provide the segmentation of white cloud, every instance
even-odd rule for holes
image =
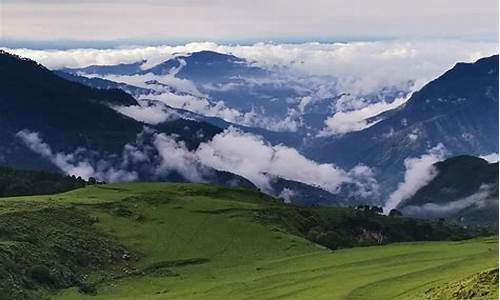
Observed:
[[[358,131],[374,125],[382,119],[369,121],[368,119],[376,116],[383,112],[396,108],[405,103],[410,97],[405,97],[403,98],[396,98],[394,101],[390,102],[383,101],[371,104],[364,104],[364,107],[354,110],[336,112],[333,116],[325,120],[326,127],[319,133],[319,136],[323,136],[343,134],[354,131]],[[351,100],[349,104],[353,104],[357,100]]]
[[[284,188],[280,193],[278,196],[278,198],[280,198],[284,200],[284,203],[288,203],[286,204],[292,203],[292,200],[293,198],[296,194],[296,192],[288,188]]]
[[[337,192],[342,183],[353,183],[355,177],[357,181],[366,174],[367,168],[353,171],[354,176],[332,164],[319,164],[304,157],[294,149],[281,145],[270,145],[261,138],[252,134],[242,132],[233,128],[229,128],[222,133],[214,137],[210,142],[201,144],[196,153],[201,163],[214,169],[228,171],[245,177],[264,190],[272,191],[270,184],[271,175],[320,187],[333,193]]]
[[[438,174],[436,169],[433,165],[434,163],[444,159],[446,152],[446,148],[441,144],[439,144],[431,149],[425,154],[419,157],[406,158],[404,162],[406,170],[404,176],[404,181],[399,184],[397,188],[389,197],[384,207],[384,212],[388,213],[391,209],[395,208],[403,201],[414,195],[419,189],[427,184]]]
[[[305,96],[300,98],[298,107],[301,112],[303,113],[305,109],[311,102],[313,100],[311,96]]]
[[[160,134],[149,128],[145,127],[143,131],[137,135],[135,143],[125,145],[121,157],[114,160],[110,157],[106,158],[99,154],[93,153],[85,149],[78,149],[72,153],[53,152],[50,146],[42,140],[38,133],[24,130],[18,132],[17,137],[32,150],[50,161],[66,174],[80,176],[85,179],[91,177],[110,182],[127,182],[139,179],[138,171],[145,173],[148,178],[161,178],[173,172],[180,174],[187,180],[194,182],[205,182],[204,176],[210,173],[208,169],[200,164],[194,152],[190,152],[182,141],[177,141],[175,136]]]
[[[125,145],[122,156],[114,160],[91,156],[89,150],[79,149],[69,154],[52,151],[51,147],[41,139],[38,133],[25,130],[18,132],[17,136],[32,150],[52,162],[65,173],[85,178],[94,177],[98,179],[113,182],[136,180],[140,178],[138,172],[145,173],[148,178],[161,178],[173,172],[192,182],[205,182],[211,174],[211,169],[227,171],[244,177],[266,192],[274,194],[270,183],[277,177],[302,182],[334,193],[338,192],[341,185],[345,183],[354,184],[359,195],[367,196],[377,192],[378,186],[369,167],[360,165],[347,172],[331,164],[319,164],[304,157],[294,149],[281,145],[271,145],[258,136],[231,128],[215,136],[211,141],[201,144],[196,151],[190,151],[185,144],[174,136],[166,135],[145,127],[138,135],[135,143]]]
[[[81,157],[80,153],[83,150],[79,149],[73,153],[68,154],[60,152],[53,152],[50,146],[42,141],[38,133],[27,130],[22,130],[16,134],[30,149],[47,159],[64,172],[70,175],[80,176],[85,179],[92,177],[102,180],[113,182],[120,181],[131,181],[137,179],[137,174],[133,171],[129,172],[124,170],[116,169],[104,161],[91,162]]]
[[[103,65],[138,62],[144,59],[148,60],[147,65],[152,66],[169,58],[178,53],[187,53],[205,50],[211,50],[235,55],[253,61],[258,65],[269,68],[277,66],[286,67],[302,74],[321,76],[334,76],[339,79],[338,86],[340,91],[360,95],[369,93],[388,86],[399,86],[408,85],[408,81],[416,81],[416,89],[444,72],[459,61],[471,62],[481,57],[497,53],[498,46],[496,42],[484,42],[457,40],[392,40],[386,41],[339,43],[319,43],[285,44],[259,43],[252,45],[225,45],[205,42],[174,46],[139,47],[116,49],[81,49],[59,50],[2,49],[34,59],[50,68],[73,67],[80,67],[94,64]]]
[[[166,105],[171,107],[189,111],[205,116],[212,117],[217,117],[229,122],[241,125],[264,128],[273,131],[282,131],[295,132],[301,124],[300,117],[297,111],[293,109],[289,109],[287,115],[280,118],[276,117],[267,117],[257,113],[253,109],[247,112],[242,112],[236,109],[228,107],[223,101],[211,100],[210,98],[197,96],[183,92],[177,93],[171,91],[165,86],[158,85],[158,88],[146,85],[158,91],[158,93],[154,93],[142,95],[137,98],[139,105],[131,106],[113,106],[114,109],[123,114],[139,121],[154,125],[180,116]],[[136,81],[129,83],[137,85]]]
[[[101,77],[105,79],[117,82],[122,82],[131,85],[149,89],[159,92],[171,92],[173,90],[179,93],[185,93],[199,97],[206,97],[208,96],[200,92],[194,83],[189,80],[175,77],[176,72],[164,75],[156,75],[152,73],[148,73],[139,75],[106,75]],[[100,77],[96,74],[80,74],[89,77]],[[158,82],[158,84],[151,83],[153,82]]]
[[[156,134],[153,143],[159,153],[160,158],[160,162],[158,166],[156,166],[156,173],[161,174],[167,171],[175,171],[182,175],[186,179],[193,182],[203,182],[203,167],[199,164],[198,159],[195,153],[189,151],[183,141],[177,141],[174,137],[163,134]]]
[[[403,212],[406,215],[416,216],[428,218],[439,217],[444,217],[457,212],[473,205],[479,207],[485,205],[485,200],[491,195],[492,191],[492,186],[486,185],[482,185],[477,192],[473,194],[463,198],[448,202],[444,203],[426,203],[422,205],[418,206],[411,205],[411,206],[404,207]]]
[[[487,154],[479,157],[489,162],[490,163],[495,163],[499,161],[499,153],[490,153],[492,154]]]
[[[179,114],[173,110],[159,102],[148,101],[138,100],[139,105],[121,106],[110,106],[114,109],[120,113],[141,122],[149,124],[154,125],[171,120],[174,120],[180,118]]]
[[[429,0],[413,1],[386,0],[370,1],[316,0],[312,2],[293,0],[282,1],[256,0],[252,1],[236,0],[229,1],[213,0],[171,0],[167,1],[153,0],[136,1],[126,0],[72,0],[2,0],[2,17],[3,35],[8,38],[39,40],[89,40],[93,41],[126,40],[184,40],[188,38],[203,38],[215,40],[270,40],[278,38],[292,40],[317,37],[342,39],[366,37],[370,38],[402,36],[433,36],[446,37],[455,36],[496,38],[498,25],[498,1],[490,0],[475,1],[459,0],[441,0],[437,2]]]
[[[372,198],[376,198],[380,195],[379,192],[379,185],[376,179],[373,171],[370,167],[360,164],[359,164],[349,170],[348,175],[351,179],[351,184],[354,184],[356,188],[352,193],[354,196],[358,196],[362,199]]]
[[[139,99],[154,99],[176,108],[184,109],[208,116],[219,117],[229,122],[277,131],[296,131],[302,125],[301,114],[307,106],[317,101],[328,101],[343,93],[349,94],[333,104],[332,116],[326,120],[325,126],[320,135],[341,134],[362,129],[374,124],[366,119],[404,102],[399,93],[405,94],[416,90],[460,61],[470,62],[498,51],[496,43],[458,40],[388,40],[368,42],[280,44],[262,43],[251,45],[226,45],[206,42],[172,46],[138,47],[111,49],[32,50],[28,49],[5,49],[20,55],[30,57],[52,68],[85,66],[92,64],[101,65],[147,61],[142,67],[147,68],[178,55],[204,50],[210,50],[232,54],[246,59],[253,64],[276,71],[277,76],[257,79],[245,78],[244,83],[215,86],[199,86],[188,80],[174,77],[185,64],[165,75],[146,74],[130,76],[106,75],[105,79],[126,83],[156,91],[147,95],[141,95]],[[297,91],[296,103],[289,104],[290,109],[287,115],[272,116],[258,108],[252,111],[241,111],[224,102],[209,97],[199,90],[208,91],[215,89],[223,90],[239,88],[239,84],[249,88],[254,85],[271,84],[277,87],[288,87]],[[130,108],[121,112],[148,121],[152,124],[162,119],[163,112],[153,112],[154,106]]]

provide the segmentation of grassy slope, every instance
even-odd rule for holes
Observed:
[[[460,242],[441,242],[407,243],[330,251],[301,238],[289,234],[274,225],[255,222],[255,210],[269,205],[270,199],[256,192],[246,190],[226,189],[208,185],[182,184],[139,184],[95,186],[58,195],[10,198],[0,202],[0,211],[31,209],[55,203],[65,206],[76,206],[99,218],[98,228],[114,236],[139,259],[105,272],[92,274],[90,281],[99,282],[97,296],[81,295],[76,288],[67,289],[51,296],[52,299],[222,299],[413,299],[433,287],[461,280],[473,274],[498,265],[498,238],[486,238]],[[171,266],[189,258],[195,263],[182,266]],[[132,274],[124,277],[123,269]]]

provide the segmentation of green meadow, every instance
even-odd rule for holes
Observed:
[[[330,250],[289,231],[281,224],[259,220],[259,212],[270,207],[282,205],[257,191],[200,184],[160,183],[135,183],[123,185],[97,185],[57,195],[4,198],[0,203],[0,214],[30,212],[57,208],[79,212],[95,221],[96,234],[101,234],[121,245],[129,251],[130,258],[95,269],[85,271],[85,281],[96,289],[87,294],[77,287],[59,289],[43,288],[44,297],[63,300],[82,299],[102,300],[107,299],[153,300],[166,299],[429,299],[498,299],[498,236],[458,241],[410,242],[375,246]],[[0,245],[14,242],[4,239]],[[473,298],[460,298],[463,293]],[[50,227],[51,220],[47,218],[46,223]]]

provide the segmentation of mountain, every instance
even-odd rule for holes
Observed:
[[[108,74],[129,75],[135,74],[142,71],[141,66],[147,61],[143,61],[138,62],[134,63],[111,65],[92,65],[87,67],[79,68],[64,68],[60,70],[69,73],[78,73],[80,72],[88,74],[97,74],[104,75]]]
[[[411,197],[398,205],[398,209],[402,210],[407,215],[421,217],[447,217],[468,224],[498,224],[498,203],[499,167],[498,163],[490,163],[478,157],[464,155],[448,159],[434,164],[437,174],[428,184],[421,188]]]
[[[336,137],[321,138],[307,146],[304,151],[309,157],[322,162],[333,162],[344,167],[352,167],[360,162],[376,169],[383,184],[390,191],[403,178],[404,160],[409,157],[417,157],[427,152],[431,148],[439,144],[444,145],[450,157],[464,154],[481,155],[498,152],[498,55],[489,57],[480,59],[474,63],[458,63],[454,67],[413,94],[405,104],[394,110],[384,113],[378,123],[366,129]]]
[[[303,142],[303,137],[297,133],[291,132],[279,132],[256,127],[251,127],[229,122],[219,117],[207,116],[184,109],[172,107],[159,101],[151,100],[146,100],[150,103],[154,103],[166,107],[171,111],[184,118],[198,121],[210,124],[216,127],[224,129],[231,127],[235,127],[240,129],[245,132],[253,133],[263,137],[272,144],[284,144],[293,147],[299,147]],[[90,78],[63,71],[54,71],[54,73],[61,77],[70,81],[77,82],[94,88],[103,89],[120,89],[135,97],[141,97],[145,95],[156,94],[154,90],[122,83],[120,83],[96,77]]]
[[[210,51],[201,51],[184,54],[176,54],[159,64],[132,74],[124,74],[119,68],[117,73],[111,73],[115,66],[93,66],[77,69],[62,69],[62,73],[68,72],[74,75],[80,75],[93,78],[84,79],[74,78],[69,80],[85,81],[89,84],[102,87],[113,86],[109,81],[116,81],[115,86],[128,92],[138,99],[157,100],[176,108],[190,110],[195,113],[221,118],[225,121],[247,127],[263,129],[280,133],[293,133],[301,142],[292,146],[300,146],[304,140],[315,136],[324,129],[326,120],[343,107],[339,102],[349,102],[343,96],[349,96],[351,91],[344,91],[338,79],[331,75],[306,75],[294,68],[295,62],[289,65],[269,65],[261,64],[229,54]],[[359,101],[367,105],[383,101],[389,102],[408,93],[413,83],[401,86],[389,86],[360,95],[353,96],[359,105]],[[60,74],[67,79],[68,75]]]
[[[120,88],[140,99],[159,100],[175,108],[190,109],[179,104],[179,98],[197,102],[208,102],[214,111],[199,110],[191,112],[222,118],[226,121],[243,126],[279,132],[292,132],[302,138],[306,136],[307,131],[319,131],[323,126],[324,120],[331,115],[331,98],[319,98],[313,95],[319,89],[324,89],[313,85],[322,85],[323,81],[332,84],[333,79],[315,78],[308,82],[309,77],[299,79],[289,70],[272,67],[268,68],[257,66],[254,62],[231,55],[212,51],[202,51],[184,54],[178,54],[148,69],[125,74],[120,65],[92,66],[76,69],[60,69],[57,74],[70,80],[77,81],[97,87]],[[223,107],[225,112],[215,112]],[[302,109],[307,116],[302,117]],[[93,78],[81,78],[81,76],[91,77]],[[307,109],[305,103],[309,104]],[[304,97],[308,98],[303,102]]]
[[[104,79],[97,77],[88,77],[77,75],[79,72],[74,72],[70,70],[66,69],[59,70],[53,71],[55,74],[69,81],[80,83],[87,86],[99,89],[104,89],[108,90],[113,89],[120,89],[133,96],[146,95],[144,94],[154,93],[154,91],[146,88],[143,88],[127,84]],[[85,67],[81,70],[86,69]]]
[[[60,150],[74,149],[78,147],[95,148],[100,151],[117,152],[142,129],[142,125],[114,112],[108,105],[119,103],[125,105],[136,104],[136,100],[121,90],[102,90],[92,89],[82,85],[67,81],[57,76],[36,62],[2,52],[0,52],[0,113],[2,117],[0,121],[0,155],[3,164],[19,167],[30,168],[45,168],[49,165],[19,143],[15,136],[17,132],[26,129],[43,133],[47,142]]]
[[[48,170],[95,177],[105,181],[156,180],[185,181],[205,181],[227,185],[239,185],[256,188],[251,182],[234,174],[216,170],[200,165],[192,153],[202,143],[210,140],[224,129],[234,125],[243,130],[261,134],[276,144],[287,140],[290,144],[297,138],[292,135],[284,135],[258,128],[248,128],[229,123],[217,118],[207,117],[187,111],[168,107],[178,116],[157,124],[146,124],[121,114],[114,108],[119,107],[138,107],[138,102],[121,88],[134,92],[134,88],[144,91],[145,89],[96,78],[91,79],[63,72],[53,72],[32,61],[2,52],[0,56],[0,86],[2,90],[0,97],[0,111],[4,117],[0,120],[0,163],[7,166],[25,169]],[[305,193],[294,198],[298,201],[318,201],[316,195],[332,195],[315,187],[293,182],[294,189],[316,190],[315,194]],[[279,188],[285,188],[287,184],[281,184]]]
[[[139,179],[151,179],[151,176],[164,177],[149,169],[149,164],[159,159],[153,140],[158,133],[173,136],[189,150],[195,149],[201,142],[205,142],[223,130],[207,123],[184,119],[177,119],[153,126],[142,123],[118,113],[110,106],[119,105],[137,105],[136,99],[119,89],[96,89],[63,78],[33,61],[3,52],[0,52],[0,135],[0,163],[6,166],[28,169],[60,171],[104,172],[109,176],[132,174]],[[230,181],[228,175],[212,170],[206,170],[207,180],[222,183],[221,178],[226,178],[227,182],[238,181],[246,185],[252,184],[235,174]],[[142,162],[140,166],[130,160],[142,150],[149,151],[148,163]],[[174,170],[165,175],[167,179],[182,180],[185,176]]]
[[[266,71],[260,68],[253,66],[246,60],[230,54],[225,54],[212,51],[200,51],[183,55],[179,55],[155,66],[149,69],[144,70],[138,73],[141,74],[152,73],[156,75],[165,75],[177,69],[176,77],[183,79],[187,79],[202,83],[213,82],[221,82],[239,77],[254,77],[266,75]]]

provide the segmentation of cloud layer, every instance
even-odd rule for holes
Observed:
[[[38,133],[24,130],[17,133],[18,138],[32,150],[50,161],[65,173],[87,179],[91,177],[111,182],[131,181],[143,178],[161,178],[173,172],[192,182],[208,181],[213,169],[237,174],[249,180],[265,192],[275,194],[270,183],[277,177],[297,181],[316,186],[333,193],[337,193],[342,184],[353,184],[356,188],[353,192],[363,196],[368,196],[377,192],[378,186],[369,167],[360,165],[347,172],[331,164],[319,164],[304,157],[294,149],[281,145],[271,145],[258,136],[240,131],[232,127],[214,137],[211,141],[200,144],[197,150],[189,151],[183,142],[177,140],[175,136],[166,135],[147,128],[137,136],[135,143],[126,144],[119,160],[108,158],[91,156],[88,149],[78,149],[72,153],[55,152],[42,139]]]
[[[341,134],[365,128],[374,124],[373,120],[369,122],[367,118],[404,103],[408,95],[453,66],[457,61],[472,61],[498,51],[496,43],[456,40],[392,40],[369,42],[281,44],[261,43],[250,45],[225,45],[205,42],[174,46],[136,47],[132,48],[110,49],[33,50],[27,49],[5,49],[17,54],[35,59],[50,68],[79,67],[96,64],[105,65],[146,61],[141,68],[146,69],[177,55],[204,50],[211,50],[235,55],[246,59],[253,64],[273,71],[276,76],[262,79],[243,78],[242,82],[219,86],[203,85],[175,77],[177,70],[165,75],[144,74],[129,76],[107,75],[103,78],[152,90],[154,93],[137,96],[141,100],[157,100],[172,107],[184,109],[208,116],[219,117],[229,122],[276,131],[296,131],[303,126],[302,114],[321,101],[331,101],[330,106],[323,106],[320,111],[332,114],[326,120],[320,135]],[[210,97],[204,92],[238,90],[240,84],[255,92],[254,87],[276,88],[276,94],[284,85],[297,91],[290,99],[274,99],[272,91],[263,96],[270,97],[267,101],[277,101],[288,107],[288,112],[280,112],[279,116],[266,111],[267,105],[250,110],[242,110],[218,99]],[[168,119],[169,115],[161,105],[155,105],[142,101],[140,107],[120,108],[120,112],[151,124]],[[342,94],[348,94],[337,102],[330,100]],[[316,134],[322,129],[314,129]]]
[[[187,53],[205,50],[211,50],[223,53],[231,53],[239,57],[250,60],[263,67],[285,66],[307,75],[325,75],[334,76],[341,79],[339,83],[347,92],[364,94],[390,84],[405,84],[410,80],[416,80],[416,85],[420,86],[442,73],[459,61],[473,61],[481,57],[497,53],[498,49],[497,43],[456,40],[392,40],[387,41],[340,43],[320,43],[284,44],[260,43],[246,46],[234,45],[225,45],[207,42],[173,46],[140,47],[116,49],[81,49],[59,50],[4,49],[11,52],[34,59],[50,68],[75,67],[82,67],[90,65],[109,65],[123,63],[130,63],[147,60],[145,67],[150,67],[167,59],[178,53]]]
[[[352,179],[347,172],[331,164],[319,164],[304,157],[296,149],[280,145],[271,145],[259,137],[252,134],[242,132],[233,128],[229,129],[216,136],[209,142],[201,145],[196,153],[198,157],[203,164],[216,169],[231,172],[245,177],[261,188],[268,191],[272,190],[270,186],[270,175],[301,182],[311,185],[318,186],[328,191],[336,193],[342,183],[351,182]]]
[[[78,149],[74,152],[69,154],[60,152],[54,152],[48,144],[44,143],[38,133],[27,130],[22,130],[17,133],[17,137],[21,139],[21,141],[33,151],[39,154],[43,157],[47,159],[60,169],[67,174],[72,175],[79,176],[85,179],[92,177],[102,180],[113,182],[122,181],[131,181],[135,180],[139,177],[136,172],[116,168],[106,161],[101,159],[95,160],[89,160],[88,156],[85,152],[85,149]]]
[[[347,94],[338,101],[331,103],[329,111],[321,110],[331,114],[319,135],[341,134],[365,128],[374,124],[374,120],[366,120],[379,113],[396,107],[404,102],[409,94],[447,70],[458,61],[473,61],[480,57],[497,52],[497,43],[456,40],[392,40],[368,42],[283,44],[261,43],[246,46],[209,43],[190,43],[185,45],[107,49],[35,50],[25,49],[5,49],[17,54],[35,59],[50,68],[79,67],[96,64],[105,65],[146,61],[141,67],[146,69],[177,55],[204,50],[209,50],[236,55],[247,60],[253,64],[273,71],[276,76],[262,79],[245,78],[240,82],[221,86],[201,85],[175,76],[179,69],[165,75],[155,75],[151,73],[130,76],[108,75],[100,77],[155,91],[146,95],[138,95],[139,100],[156,100],[175,108],[183,109],[208,116],[219,117],[229,122],[276,131],[295,131],[304,126],[302,116],[306,109],[326,99],[332,99],[342,94]],[[273,99],[273,93],[259,96],[271,97],[268,101],[279,101],[290,108],[285,116],[271,115],[265,106],[246,111],[229,105],[220,99],[213,98],[200,91],[228,91],[241,88],[241,84],[255,92],[254,88],[260,86],[264,90],[275,87],[277,95],[284,86],[297,90],[291,99]],[[119,108],[120,112],[151,124],[158,123],[170,117],[163,106],[141,101],[141,107]]]
[[[403,212],[406,215],[408,215],[426,218],[430,218],[445,217],[458,212],[466,208],[471,206],[482,207],[486,205],[486,200],[492,195],[493,187],[489,185],[482,185],[477,192],[473,194],[463,198],[448,202],[444,203],[426,203],[420,206],[410,206],[404,207]]]
[[[320,37],[343,39],[364,37],[377,38],[381,37],[434,36],[446,37],[461,36],[487,36],[496,38],[498,23],[498,2],[493,0],[471,1],[464,0],[416,1],[380,0],[375,2],[367,1],[318,0],[312,1],[286,0],[256,0],[252,1],[238,0],[227,1],[215,0],[171,0],[167,1],[153,0],[136,1],[126,0],[73,0],[2,0],[2,19],[3,35],[8,38],[40,40],[138,40],[171,40],[204,38],[213,40],[284,39],[292,40],[308,38],[308,40]]]

